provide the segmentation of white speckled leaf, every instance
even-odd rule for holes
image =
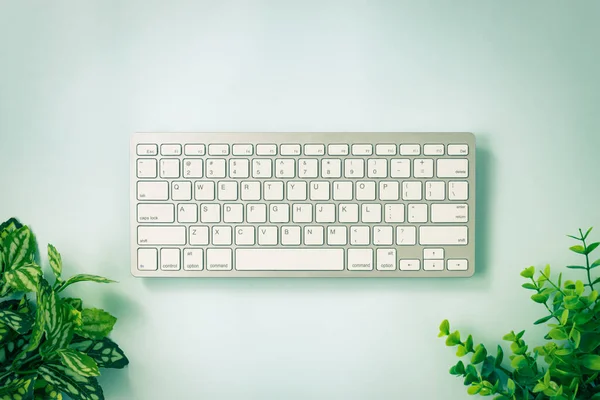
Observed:
[[[117,344],[108,338],[104,338],[100,340],[82,339],[84,340],[75,340],[70,344],[70,348],[74,349],[86,354],[95,360],[98,366],[104,368],[114,368],[119,369],[124,367],[130,363],[123,351]]]
[[[36,292],[39,281],[42,274],[41,268],[37,265],[33,263],[25,264],[17,266],[12,269],[5,272],[4,277],[7,284],[13,289],[17,291],[28,292]]]
[[[4,253],[5,269],[8,271],[20,265],[32,262],[35,249],[35,239],[31,231],[26,225],[8,234],[4,242]]]
[[[74,400],[104,400],[103,392],[95,377],[85,377],[68,368],[63,365],[57,364],[44,364],[38,368],[40,376],[50,384],[54,386],[59,390],[65,393]]]
[[[57,278],[61,277],[62,269],[62,259],[60,254],[52,244],[48,244],[48,253],[49,263],[52,270]]]
[[[81,352],[71,349],[63,349],[58,352],[63,365],[78,373],[83,376],[89,377],[90,376],[97,376],[100,374],[99,371],[98,366],[92,358],[85,354]]]

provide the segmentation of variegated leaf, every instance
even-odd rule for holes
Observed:
[[[44,364],[39,367],[38,371],[40,376],[46,381],[75,400],[104,400],[103,392],[95,377],[85,377],[70,369],[62,365],[53,363],[51,364]]]
[[[6,297],[12,293],[13,293],[14,289],[6,282],[2,280],[0,280],[0,298],[2,298]]]
[[[101,339],[107,336],[112,330],[117,320],[118,319],[109,313],[100,309],[93,308],[89,309],[83,309],[81,313],[82,319],[82,326],[76,327],[75,332],[84,337],[91,339]]]
[[[29,332],[33,323],[32,318],[28,315],[13,311],[7,310],[0,310],[0,322],[10,327],[17,332],[21,334],[25,334]]]
[[[61,400],[63,399],[62,395],[58,389],[52,385],[49,384],[42,378],[37,377],[35,384],[35,393],[34,391],[35,400]]]
[[[0,347],[4,343],[13,340],[17,336],[16,332],[7,325],[0,322]],[[17,309],[19,304],[19,300],[7,300],[0,303],[0,310],[10,310],[12,311]]]
[[[10,233],[19,229],[23,227],[23,225],[14,217],[4,222],[0,225],[0,241],[4,241],[4,240]]]
[[[104,368],[115,368],[119,369],[124,367],[129,364],[129,361],[124,353],[117,344],[108,338],[104,338],[100,340],[96,340],[86,339],[76,336],[70,346],[70,348],[74,349],[86,354],[95,360],[98,366]]]
[[[82,311],[82,300],[78,298],[73,298],[67,297],[69,298],[63,298],[63,301],[68,304],[75,309],[79,311]]]
[[[5,272],[4,277],[8,285],[13,289],[17,291],[28,292],[35,292],[37,288],[42,272],[40,267],[32,262],[28,264],[23,264]]]
[[[7,378],[0,381],[0,399],[5,400],[33,400],[34,386],[34,377],[10,375]]]
[[[49,263],[52,270],[56,278],[59,279],[61,275],[62,271],[62,261],[60,253],[56,249],[52,244],[48,244],[48,253]]]
[[[3,344],[0,348],[0,367],[4,367],[12,363],[18,353],[20,353],[26,345],[28,343],[24,337],[17,337],[12,340],[8,342]]]
[[[57,351],[63,365],[78,373],[83,376],[89,377],[90,376],[97,376],[100,374],[97,363],[92,358],[85,354],[76,350],[70,349],[64,349]]]
[[[41,280],[37,294],[37,305],[34,323],[29,342],[26,348],[26,351],[32,351],[38,347],[44,334],[45,322],[45,316],[46,318],[45,310],[46,308],[45,303],[48,297],[49,297],[53,294],[49,285],[45,280]]]
[[[33,234],[27,226],[24,226],[10,233],[4,240],[5,269],[8,271],[23,264],[27,264],[32,262],[35,251],[35,239]]]
[[[63,285],[56,291],[59,292],[63,290],[70,285],[78,282],[82,282],[86,281],[100,283],[116,283],[116,281],[110,279],[95,275],[85,274],[79,274],[72,277],[65,281]]]

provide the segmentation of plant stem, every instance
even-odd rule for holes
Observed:
[[[12,371],[16,374],[22,375],[37,374],[38,371],[36,370],[26,370],[24,371]]]
[[[591,280],[591,273],[589,259],[589,254],[587,254],[587,246],[584,238],[582,234],[582,239],[584,250],[585,252],[586,250],[585,258],[586,256],[586,266],[587,276],[590,287],[593,292],[594,289],[593,284]]]

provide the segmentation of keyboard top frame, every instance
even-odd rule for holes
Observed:
[[[220,132],[205,133],[191,132],[141,132],[130,135],[130,245],[131,253],[130,268],[132,275],[136,277],[274,277],[336,277],[387,278],[428,277],[471,277],[475,271],[475,235],[476,151],[476,140],[474,134],[467,132],[336,132],[301,132],[242,133]],[[460,249],[461,257],[453,257],[451,253],[448,258],[458,258],[467,259],[469,267],[467,271],[425,271],[422,264],[420,271],[379,271],[375,269],[370,271],[266,271],[209,271],[205,268],[201,271],[188,271],[184,270],[172,271],[142,271],[137,269],[136,263],[138,246],[136,241],[137,233],[136,207],[138,203],[136,191],[136,182],[141,179],[136,176],[136,160],[142,156],[137,155],[137,144],[158,144],[158,158],[169,157],[160,155],[160,144],[181,144],[182,148],[185,143],[224,144],[242,144],[253,144],[254,154],[246,157],[261,158],[256,153],[256,144],[349,144],[349,156],[328,156],[326,147],[324,155],[310,156],[302,154],[295,156],[261,156],[266,157],[317,158],[322,157],[336,158],[369,157],[352,155],[351,144],[421,144],[421,154],[415,156],[409,155],[379,156],[375,154],[375,145],[372,157],[408,158],[439,157],[423,155],[423,144],[444,144],[446,149],[448,144],[467,144],[469,151],[467,156],[448,156],[446,151],[445,158],[468,158],[468,177],[463,179],[469,182],[469,199],[462,202],[468,205],[469,218],[466,224],[468,231],[468,244],[464,246],[395,246],[383,246],[396,248],[398,258],[401,251],[406,251],[409,247],[422,253],[423,248],[440,247],[447,249]],[[244,158],[244,156],[234,156],[230,150],[229,155],[209,156],[207,147],[206,154],[201,158]],[[443,178],[417,178],[411,177],[410,180],[447,179]],[[181,158],[191,157],[182,152]],[[422,199],[422,203],[432,203]],[[419,225],[406,222],[402,224]],[[351,246],[339,246],[346,249]],[[233,246],[223,248],[236,248]]]

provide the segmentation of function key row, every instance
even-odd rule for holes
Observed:
[[[445,146],[441,144],[402,144],[387,144],[349,144],[306,144],[302,145],[298,144],[232,144],[184,144],[160,144],[160,154],[167,156],[179,156],[183,154],[190,156],[203,156],[207,154],[213,156],[227,156],[231,154],[235,156],[251,156],[255,154],[261,156],[273,156],[277,155],[288,156],[297,156],[301,155],[316,156],[330,155],[343,156],[349,155],[362,156],[369,156],[375,154],[381,156],[392,156],[396,155],[415,156],[422,155],[439,156],[447,155],[452,156],[465,156],[469,154],[468,144],[449,144]],[[146,156],[153,156],[158,155],[159,146],[155,144],[138,144],[136,149],[137,155]]]

